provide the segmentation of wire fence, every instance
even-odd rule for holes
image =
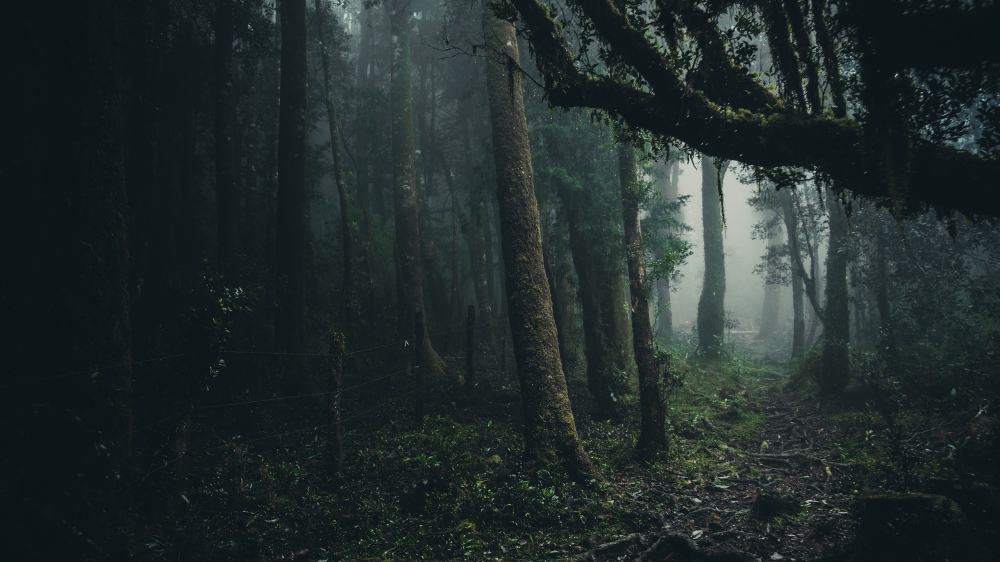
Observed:
[[[412,402],[413,396],[408,387],[399,385],[391,387],[397,392],[386,392],[386,386],[379,387],[379,397],[355,395],[356,391],[374,384],[409,375],[414,376],[425,366],[412,363],[403,355],[405,367],[372,377],[370,372],[347,373],[342,366],[343,359],[379,354],[384,361],[387,348],[402,346],[402,351],[410,351],[416,358],[416,350],[407,350],[413,345],[409,339],[403,339],[338,354],[333,348],[326,353],[292,353],[276,351],[236,350],[210,350],[206,348],[156,357],[130,363],[16,383],[9,386],[54,380],[114,368],[166,361],[211,351],[221,357],[225,355],[252,356],[301,356],[327,359],[330,364],[339,361],[341,371],[329,374],[341,381],[346,377],[365,380],[346,386],[339,383],[337,389],[318,392],[208,404],[190,405],[174,413],[115,437],[112,441],[135,438],[138,434],[179,418],[190,416],[200,411],[207,412],[233,408],[290,402],[295,400],[327,398],[329,404],[336,396],[338,409],[334,421],[308,424],[296,429],[280,431],[267,435],[236,441],[231,439],[221,444],[193,450],[175,450],[177,456],[117,489],[111,494],[140,485],[154,474],[194,456],[231,447],[236,447],[310,431],[335,428],[338,435],[342,435],[347,424],[400,404],[405,398]],[[427,335],[435,339],[458,332],[478,331],[491,326],[494,334],[500,334],[492,339],[475,343],[473,348],[466,347],[466,357],[446,357],[450,360],[468,359],[469,353],[476,353],[476,348],[492,352],[497,343],[503,343],[502,355],[499,359],[505,366],[508,350],[506,325],[507,319],[503,318],[459,328],[434,332]],[[343,408],[354,409],[364,405],[364,409],[343,418]]]

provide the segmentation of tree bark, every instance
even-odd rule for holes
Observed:
[[[340,149],[339,122],[334,99],[330,59],[325,30],[327,11],[321,0],[314,0],[317,17],[317,28],[320,45],[324,83],[324,99],[330,132],[331,152],[334,176],[339,198],[340,208],[343,268],[342,295],[342,313],[344,317],[345,333],[350,333],[354,322],[355,314],[354,276],[353,272],[354,260],[354,240],[351,216],[351,203],[344,178],[343,163]]]
[[[641,423],[637,448],[641,455],[647,456],[667,448],[667,439],[665,431],[665,412],[659,389],[659,373],[654,352],[652,328],[650,322],[647,284],[639,209],[642,198],[642,190],[636,174],[636,159],[634,149],[626,145],[619,145],[619,170],[621,186],[624,230],[630,292],[630,302],[633,346],[639,384]]]
[[[234,131],[233,123],[234,113],[233,41],[234,37],[233,0],[216,0],[213,27],[215,35],[214,69],[215,75],[215,166],[218,245],[218,261],[222,272],[232,271],[238,250],[239,196],[235,180]]]
[[[777,194],[786,231],[792,280],[793,320],[792,351],[790,356],[794,359],[799,357],[804,353],[805,341],[805,330],[803,277],[800,272],[802,259],[798,242],[798,221],[792,199],[793,195],[790,188],[777,192]]]
[[[282,0],[281,5],[281,64],[278,148],[278,175],[275,258],[278,281],[278,293],[275,326],[275,341],[278,352],[297,354],[305,354],[305,296],[306,214],[305,156],[307,125],[306,108],[307,92],[306,33],[305,0]],[[282,381],[287,392],[299,393],[314,390],[303,356],[291,356],[300,358],[287,362],[293,366]]]
[[[722,196],[722,182],[728,162],[718,162],[713,158],[702,156],[702,208],[705,262],[704,283],[697,311],[697,327],[699,339],[699,347],[705,354],[707,358],[719,358],[724,342],[725,318],[724,299],[726,286],[723,241]]]
[[[616,369],[624,372],[625,365],[615,361],[621,358],[621,353],[614,349],[616,345],[625,345],[622,341],[615,342],[615,313],[606,309],[614,306],[612,277],[607,267],[601,268],[601,260],[591,244],[591,235],[586,229],[587,220],[585,209],[587,202],[580,193],[570,191],[564,182],[558,182],[558,191],[565,210],[572,256],[578,279],[578,296],[583,317],[584,349],[588,388],[598,407],[597,417],[601,419],[617,419],[621,413],[618,398],[624,393],[623,385],[616,378]]]
[[[847,219],[842,205],[831,189],[827,193],[829,209],[829,239],[827,261],[827,280],[825,290],[826,301],[824,309],[824,342],[822,358],[822,377],[820,382],[821,390],[827,394],[839,394],[849,381],[849,367],[848,348],[850,340],[849,307],[847,277],[849,233]]]
[[[408,3],[397,0],[390,7],[390,24],[392,39],[392,72],[390,88],[390,98],[392,129],[392,161],[393,195],[395,219],[395,238],[405,297],[402,310],[401,326],[403,338],[412,340],[415,334],[415,322],[420,321],[423,325],[420,342],[414,344],[422,346],[424,377],[443,373],[444,367],[443,362],[432,347],[427,331],[424,310],[423,285],[423,271],[421,255],[421,239],[419,223],[419,197],[414,165],[415,157],[410,50],[410,31],[411,21]]]
[[[584,483],[602,479],[585,452],[577,433],[561,363],[550,294],[543,263],[538,214],[520,80],[517,40],[513,27],[508,21],[499,20],[484,6],[483,19],[484,34],[490,58],[487,63],[487,83],[492,129],[493,150],[497,175],[497,192],[505,267],[509,316],[523,404],[525,425],[525,451],[528,462],[538,468],[558,464]]]

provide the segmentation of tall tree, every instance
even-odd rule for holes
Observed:
[[[725,318],[724,301],[726,285],[725,270],[725,259],[723,245],[722,184],[728,161],[722,161],[703,155],[702,162],[702,209],[704,244],[705,266],[703,287],[697,310],[697,324],[699,347],[708,358],[718,358],[724,342]]]
[[[423,354],[425,373],[443,374],[444,364],[431,345],[424,315],[423,274],[419,217],[419,196],[416,178],[410,49],[411,15],[412,9],[407,1],[395,0],[389,6],[390,27],[392,36],[390,102],[392,129],[392,171],[395,220],[395,237],[403,297],[401,325],[404,337],[411,340],[416,333],[422,334]],[[423,324],[423,330],[413,330],[417,319]]]
[[[218,244],[218,260],[221,271],[229,271],[234,264],[238,250],[239,204],[240,199],[235,180],[234,131],[233,123],[235,114],[234,101],[233,50],[234,32],[234,0],[215,0],[215,11],[213,21],[213,29],[215,36],[214,65],[215,124],[215,167]]]
[[[830,189],[827,193],[829,213],[829,238],[827,260],[827,276],[825,289],[824,326],[824,343],[822,357],[822,376],[820,382],[821,389],[824,393],[837,394],[849,383],[849,369],[848,348],[850,341],[849,304],[847,280],[849,228],[845,211],[839,197]]]
[[[483,30],[489,56],[487,64],[487,83],[492,129],[493,151],[497,176],[497,193],[506,277],[509,318],[524,410],[526,457],[537,468],[559,463],[576,478],[602,480],[584,450],[577,433],[559,353],[559,346],[542,252],[539,221],[521,87],[517,41],[513,25],[496,17],[487,6],[483,9]]]
[[[669,341],[673,334],[673,324],[672,309],[670,305],[671,299],[671,280],[669,275],[661,275],[655,281],[656,300],[657,304],[656,309],[653,313],[656,319],[657,335],[663,340]],[[661,169],[663,176],[657,184],[663,199],[668,202],[677,201],[679,194],[679,160],[673,158]],[[665,236],[671,234],[665,231],[661,233]]]
[[[282,0],[281,5],[281,58],[280,99],[278,141],[278,172],[275,256],[277,279],[277,307],[275,321],[275,344],[279,351],[302,357],[306,350],[305,337],[305,269],[306,219],[306,143],[307,125],[306,104],[307,100],[306,23],[306,0]],[[289,362],[296,367],[282,381],[288,391],[298,392],[313,387],[303,359]]]
[[[805,339],[805,323],[803,293],[803,278],[800,270],[805,271],[801,266],[802,260],[799,244],[798,221],[791,187],[778,191],[777,196],[787,235],[787,242],[791,271],[793,315],[792,359],[799,357],[804,353]]]
[[[322,0],[314,0],[317,22],[317,29],[320,46],[324,84],[324,100],[328,121],[334,177],[338,193],[340,208],[343,270],[342,293],[342,312],[346,326],[350,328],[353,324],[354,318],[354,239],[351,217],[351,203],[344,177],[343,164],[340,147],[340,126],[334,97],[329,48],[333,45],[328,44],[329,39],[326,34],[327,7]]]
[[[128,234],[129,210],[124,173],[125,122],[122,36],[123,4],[113,0],[89,2],[23,3],[7,6],[4,16],[25,24],[12,26],[0,40],[3,50],[11,56],[4,71],[12,86],[5,91],[17,111],[6,111],[0,145],[0,172],[6,199],[0,210],[0,231],[7,242],[6,272],[0,280],[0,341],[7,361],[1,375],[0,420],[7,429],[11,452],[0,457],[0,500],[12,515],[4,520],[4,557],[19,560],[60,560],[93,558],[99,551],[111,558],[127,557],[120,529],[129,516],[125,494],[113,494],[127,473],[132,431],[132,375]]]
[[[646,276],[644,248],[639,213],[644,194],[637,176],[635,149],[622,143],[619,147],[619,173],[621,180],[621,196],[630,292],[630,302],[633,344],[639,384],[641,421],[640,434],[637,447],[641,454],[648,455],[667,448],[667,439],[665,431],[665,409],[659,390],[659,373],[654,350],[648,303],[649,289]]]
[[[765,278],[765,285],[760,327],[756,339],[765,339],[771,336],[777,331],[780,320],[780,307],[781,285],[773,283],[768,283]],[[784,232],[779,224],[770,224],[771,235],[767,241],[768,251],[772,252],[784,244]],[[777,213],[769,212],[772,217],[771,223],[778,223]]]

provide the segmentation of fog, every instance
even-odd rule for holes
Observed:
[[[726,279],[725,307],[728,319],[738,322],[732,331],[753,331],[759,326],[764,295],[764,278],[753,271],[766,251],[766,241],[752,239],[753,225],[764,217],[747,203],[758,187],[738,182],[736,167],[731,166],[724,178],[723,189],[726,226],[724,232]],[[701,191],[702,174],[700,161],[691,162],[683,161],[680,166],[679,194],[690,196],[683,210],[683,221],[693,229],[686,235],[693,253],[679,269],[681,277],[673,293],[673,325],[675,333],[690,333],[695,324],[699,297],[701,293],[704,274],[704,255],[702,238]],[[791,304],[784,302],[788,292],[783,286],[781,297],[782,332],[790,320]]]

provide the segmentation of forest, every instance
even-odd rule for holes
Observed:
[[[4,560],[155,561],[514,560],[724,562],[1000,561],[1000,68],[1000,1],[980,0],[49,0],[5,5],[0,221],[8,253],[0,284],[0,409],[5,447],[0,459],[0,557]]]

